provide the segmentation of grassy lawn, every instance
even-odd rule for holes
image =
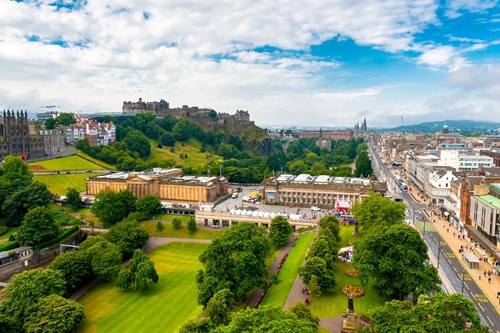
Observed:
[[[18,227],[9,227],[9,229],[7,233],[1,236],[0,237],[0,245],[4,245],[9,242],[8,239],[10,235],[16,232],[20,228]]]
[[[340,315],[347,310],[347,305],[348,297],[341,293],[341,288],[346,285],[362,286],[359,279],[350,277],[344,274],[345,270],[353,267],[352,263],[344,263],[337,261],[335,265],[335,277],[337,285],[332,293],[324,293],[318,298],[312,302],[311,307],[313,313],[321,318],[330,317],[334,317]],[[372,284],[362,287],[366,291],[362,297],[354,299],[354,304],[357,315],[366,314],[368,309],[383,305],[383,301],[376,296]],[[349,246],[349,243],[355,243],[361,237],[353,237],[354,226],[341,226],[340,234],[342,238],[340,247],[344,247]]]
[[[204,166],[208,163],[215,161],[219,162],[223,161],[222,157],[207,151],[203,153],[200,151],[201,147],[201,143],[197,140],[193,138],[190,138],[183,147],[178,141],[175,145],[175,152],[171,152],[169,147],[165,146],[162,148],[158,148],[156,142],[151,142],[152,154],[152,158],[171,159],[175,160],[176,164],[181,164],[185,166],[194,168]],[[187,155],[187,158],[181,159],[180,154]]]
[[[335,277],[337,285],[332,293],[324,293],[318,298],[312,302],[311,307],[313,313],[321,318],[330,317],[341,315],[347,310],[347,305],[348,297],[341,293],[341,288],[346,285],[361,286],[360,279],[350,277],[344,274],[345,270],[353,267],[352,264],[337,262],[335,266]],[[383,305],[383,301],[376,296],[371,283],[367,286],[361,288],[365,289],[365,293],[362,297],[354,299],[354,306],[358,315],[366,314],[368,309]]]
[[[44,171],[83,170],[103,170],[107,169],[102,166],[87,160],[76,155],[60,158],[56,158],[48,160],[40,161],[36,162],[32,162],[28,164],[32,171]],[[42,168],[36,168],[33,166],[38,166]]]
[[[107,163],[92,157],[83,152],[84,151],[77,150],[77,151],[76,155],[81,156],[81,157],[90,161],[96,164],[101,166],[105,169],[114,170],[116,169],[116,167]]]
[[[313,231],[300,236],[297,240],[295,245],[290,252],[278,275],[280,280],[280,284],[273,284],[263,302],[263,305],[277,305],[281,308],[284,306],[298,273],[298,269],[300,268],[305,257],[306,252],[314,236]]]
[[[180,238],[203,239],[213,239],[221,234],[221,229],[209,229],[199,228],[193,233],[189,232],[185,224],[183,223],[182,227],[177,230],[173,228],[171,224],[163,223],[163,230],[159,231],[156,226],[157,221],[148,220],[140,223],[141,227],[145,230],[151,235],[154,236],[167,237]]]
[[[86,332],[177,332],[182,324],[187,320],[196,318],[201,314],[202,308],[196,303],[197,291],[195,277],[198,271],[202,266],[197,257],[207,248],[208,244],[182,243],[170,243],[154,250],[147,255],[155,262],[155,266],[160,278],[158,284],[146,293],[141,293],[133,291],[122,291],[117,288],[115,281],[99,284],[84,295],[79,301],[85,308],[86,318],[82,323],[77,331],[81,333]]]
[[[66,194],[69,188],[73,188],[80,192],[81,191],[85,190],[86,186],[85,181],[86,178],[97,175],[94,173],[72,174],[66,174],[62,174],[52,175],[35,175],[34,179],[46,184],[50,192],[57,195],[61,196]]]

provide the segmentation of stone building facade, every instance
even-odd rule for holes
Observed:
[[[212,177],[182,176],[182,169],[164,169],[156,168],[152,170],[143,172],[119,173],[115,173],[107,175],[91,177],[86,180],[86,194],[93,196],[106,189],[117,191],[125,189],[129,190],[138,198],[150,194],[158,196],[161,200],[182,203],[189,202],[193,203],[204,202],[212,202],[221,196],[228,193],[228,181],[223,177]]]
[[[267,204],[288,205],[293,205],[302,207],[315,206],[331,209],[336,207],[336,203],[341,202],[348,202],[352,203],[363,200],[362,198],[369,196],[371,192],[381,193],[384,196],[387,191],[387,185],[383,182],[374,181],[360,178],[340,177],[335,177],[323,175],[317,176],[312,176],[308,174],[302,174],[297,176],[289,175],[282,175],[265,179],[262,185],[263,198]]]
[[[0,116],[0,159],[3,159],[6,155],[22,156],[24,159],[42,157],[46,155],[43,137],[35,132],[34,123],[29,121],[26,111],[19,111],[15,112],[12,110],[3,111],[3,116]]]

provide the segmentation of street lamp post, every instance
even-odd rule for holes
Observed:
[[[462,276],[462,281],[461,292],[463,296],[464,293],[464,287],[465,275],[465,271],[463,271]]]
[[[438,255],[437,266],[437,270],[439,270],[440,264],[440,254],[442,247],[442,246],[440,243],[438,246]]]

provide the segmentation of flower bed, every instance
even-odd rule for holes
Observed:
[[[345,275],[349,276],[350,277],[357,278],[358,276],[358,272],[357,270],[353,268],[354,269],[348,269],[344,271]]]
[[[348,285],[343,287],[342,286],[341,293],[347,296],[352,295],[353,299],[354,298],[360,297],[364,295],[364,291],[361,287]]]

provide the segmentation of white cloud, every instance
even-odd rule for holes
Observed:
[[[498,6],[498,0],[447,0],[447,8],[445,14],[448,17],[453,19],[462,16],[461,11],[468,11],[474,13],[480,13],[495,7]]]
[[[257,123],[278,124],[285,120],[294,123],[350,125],[355,123],[361,112],[396,114],[408,106],[384,99],[385,90],[374,84],[352,88],[324,87],[322,75],[342,68],[343,63],[312,57],[308,52],[312,46],[334,38],[351,38],[356,44],[370,46],[389,52],[415,51],[421,54],[418,63],[457,71],[469,65],[462,51],[446,46],[416,43],[413,36],[433,24],[438,24],[436,16],[437,3],[433,0],[380,1],[314,0],[307,3],[287,0],[265,1],[246,0],[238,1],[150,0],[131,2],[89,0],[84,9],[54,11],[51,0],[38,0],[33,2],[0,1],[0,87],[0,107],[19,107],[37,111],[40,105],[56,103],[65,107],[68,111],[119,110],[123,100],[134,100],[140,95],[146,100],[167,99],[173,107],[185,104],[213,107],[219,111],[232,112],[236,109],[248,109]],[[59,41],[67,43],[66,48],[50,44]],[[471,51],[483,47],[480,43],[469,47]],[[416,106],[407,112],[422,113]],[[26,38],[39,39],[31,43]],[[257,47],[267,51],[256,52]]]

